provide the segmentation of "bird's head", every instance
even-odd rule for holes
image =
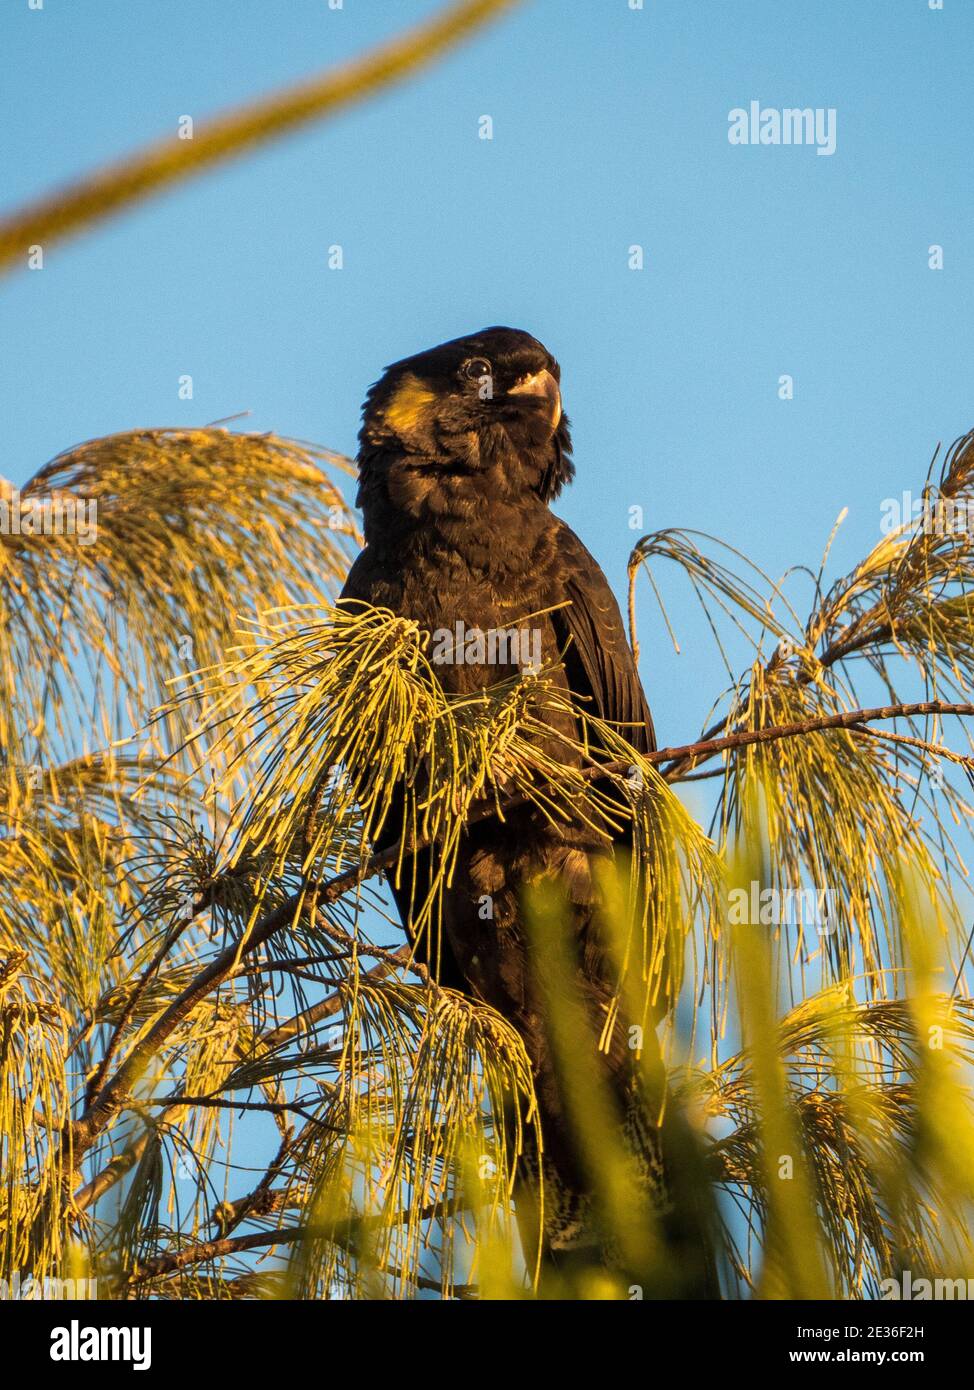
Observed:
[[[477,471],[490,466],[505,454],[517,459],[526,483],[547,502],[573,477],[568,422],[562,411],[559,364],[540,342],[522,330],[493,326],[394,363],[370,389],[363,410],[363,422],[360,434],[360,462],[364,467],[375,454],[391,450],[420,467]]]

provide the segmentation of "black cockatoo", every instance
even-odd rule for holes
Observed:
[[[493,326],[394,363],[372,387],[364,406],[358,460],[366,546],[351,568],[342,597],[390,609],[433,631],[530,629],[540,631],[540,660],[597,716],[616,723],[639,752],[654,750],[654,729],[616,600],[596,561],[549,505],[574,475],[568,423],[562,409],[559,365],[542,344],[525,331]],[[544,1140],[546,1183],[545,1248],[549,1255],[589,1240],[587,1185],[569,1121],[522,919],[524,885],[548,877],[556,877],[571,906],[574,960],[580,989],[598,1028],[611,992],[597,935],[595,857],[613,852],[587,825],[553,825],[534,807],[524,806],[505,816],[468,826],[451,885],[444,895],[440,981],[485,1000],[516,1026],[533,1066]],[[494,683],[512,671],[495,664],[461,661],[436,668],[446,690],[465,693]],[[601,1062],[608,1081],[622,1096],[631,1082],[631,1058],[622,1039]],[[395,893],[407,926],[411,893],[405,885]],[[551,752],[564,762],[567,747],[552,726]],[[488,894],[494,914],[486,921],[478,908]]]

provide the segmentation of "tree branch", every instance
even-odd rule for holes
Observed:
[[[968,716],[974,715],[974,703],[948,703],[937,700],[866,708],[829,715],[817,716],[785,725],[773,725],[757,730],[744,731],[683,746],[663,749],[648,755],[648,761],[657,764],[663,762],[686,762],[693,768],[702,757],[710,757],[715,753],[807,734],[831,730],[854,730],[856,726],[887,719],[928,714]]]
[[[516,0],[463,0],[356,60],[206,123],[188,140],[179,139],[176,132],[128,158],[10,215],[0,226],[0,271],[26,256],[31,245],[40,244],[46,249],[55,239],[76,232],[173,183],[332,112],[340,110],[417,71],[512,4]]]
[[[197,1242],[179,1251],[153,1259],[135,1270],[130,1279],[130,1283],[138,1283],[183,1269],[187,1266],[263,1247],[294,1243],[304,1239],[319,1238],[329,1240],[346,1248],[353,1248],[358,1236],[371,1226],[383,1224],[384,1217],[354,1217],[328,1226],[317,1227],[305,1225]],[[448,1198],[432,1204],[421,1211],[420,1220],[434,1220],[454,1215],[467,1205],[461,1198]],[[441,1290],[440,1282],[417,1280],[420,1287]]]

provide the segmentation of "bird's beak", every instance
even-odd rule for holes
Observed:
[[[541,397],[547,402],[553,428],[557,428],[560,421],[562,412],[560,392],[558,384],[551,372],[545,368],[538,372],[523,378],[510,388],[508,394],[521,394]]]

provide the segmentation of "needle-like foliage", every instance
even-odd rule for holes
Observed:
[[[948,451],[931,515],[886,536],[855,572],[826,588],[819,571],[804,619],[775,584],[685,532],[644,538],[631,571],[673,558],[696,587],[718,632],[722,614],[754,647],[701,740],[646,757],[580,707],[572,768],[544,753],[537,734],[570,698],[543,670],[462,698],[445,695],[418,626],[379,609],[332,605],[356,532],[336,484],[344,461],[282,439],[205,430],[120,435],[71,450],[34,478],[21,495],[97,498],[97,536],[6,534],[1,543],[0,709],[5,760],[0,788],[0,1278],[95,1277],[102,1297],[532,1297],[537,1283],[512,1217],[517,1161],[537,1140],[531,1069],[518,1033],[488,1006],[435,982],[440,909],[466,825],[528,800],[553,821],[582,819],[607,840],[629,836],[602,900],[617,990],[601,1035],[585,1047],[559,954],[560,900],[540,887],[529,906],[556,1046],[564,1045],[582,1150],[619,1265],[578,1271],[544,1294],[631,1298],[636,1267],[645,1298],[674,1292],[659,1223],[601,1089],[598,1053],[620,1017],[645,1068],[646,1129],[659,1129],[671,1163],[670,1202],[690,1207],[726,1296],[877,1296],[890,1278],[967,1274],[974,1152],[969,1101],[974,1017],[965,980],[963,840],[970,824],[966,757],[942,743],[940,714],[888,723],[905,704],[969,709],[974,637],[967,610],[974,571],[970,534],[944,533],[945,501],[970,495],[974,460],[971,437]],[[682,800],[679,783],[713,773],[713,820],[705,833]],[[413,890],[408,935],[389,913],[382,877]],[[431,877],[413,883],[411,848],[431,848]],[[886,723],[864,707],[878,691]]]

